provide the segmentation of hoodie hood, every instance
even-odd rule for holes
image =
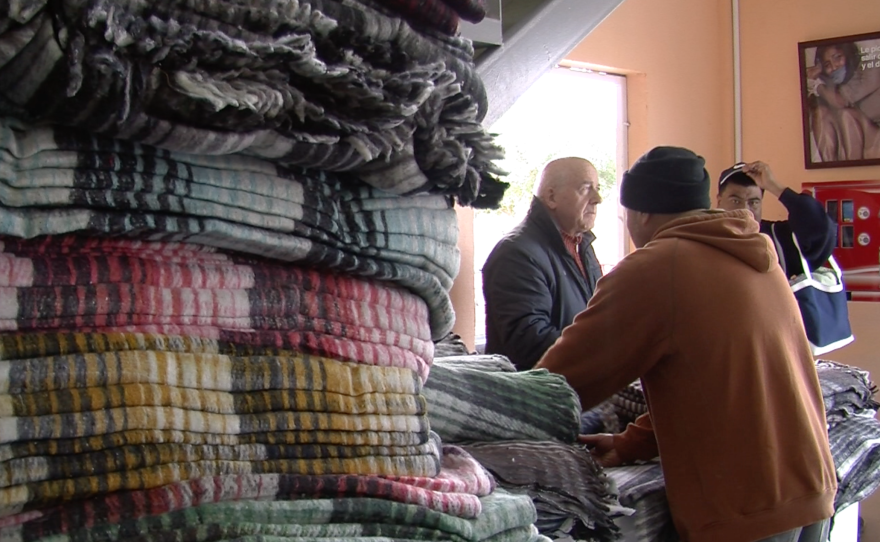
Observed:
[[[684,239],[710,246],[743,262],[760,272],[769,272],[778,262],[777,256],[769,238],[759,232],[759,225],[748,210],[739,210],[722,212],[709,210],[699,214],[685,217],[670,221],[658,230],[649,244],[667,238]]]

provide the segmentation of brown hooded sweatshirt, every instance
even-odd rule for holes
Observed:
[[[661,457],[670,508],[678,531],[684,541],[750,542],[831,517],[836,484],[820,387],[798,308],[769,238],[758,233],[758,225],[747,210],[726,212],[710,212],[676,219],[663,226],[646,246],[625,257],[614,270],[599,281],[594,297],[536,366],[564,375],[580,397],[585,411],[640,377],[647,397],[650,417],[645,416],[615,438],[615,447],[626,461]]]

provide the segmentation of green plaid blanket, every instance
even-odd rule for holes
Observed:
[[[432,430],[437,432],[444,442],[510,440],[555,440],[567,443],[574,443],[579,427],[580,403],[576,394],[562,377],[542,369],[522,372],[498,371],[491,363],[489,371],[478,366],[472,367],[458,359],[448,364],[444,358],[436,358],[423,391],[428,403],[428,414]]]

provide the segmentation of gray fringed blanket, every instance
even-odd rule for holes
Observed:
[[[0,7],[0,114],[40,123],[55,123],[195,154],[250,154],[282,163],[332,171],[353,171],[374,186],[400,194],[427,190],[455,195],[463,205],[496,206],[506,186],[495,178],[500,151],[479,123],[486,108],[485,92],[475,70],[469,41],[420,33],[401,21],[354,0],[261,1],[244,4],[228,0],[204,2],[90,0],[76,3],[29,0]]]
[[[669,509],[662,470],[659,463],[654,462],[642,465],[635,465],[606,469],[606,474],[618,487],[620,504],[636,510],[632,516],[618,519],[628,539],[641,541],[664,542],[676,542],[680,540],[673,524]]]
[[[819,360],[816,365],[826,411],[826,416],[830,426],[853,417],[864,417],[873,418],[878,408],[878,404],[873,397],[876,391],[874,383],[870,380],[868,372],[851,366],[831,361]]]
[[[488,370],[468,365],[463,359],[446,364],[442,358],[435,359],[423,391],[428,403],[428,412],[431,428],[438,433],[444,442],[510,440],[556,440],[568,443],[574,442],[579,430],[580,403],[578,397],[562,376],[541,369],[522,372],[504,372],[492,367]]]
[[[537,526],[544,535],[569,536],[576,540],[610,541],[618,539],[618,530],[612,519],[612,509],[616,516],[620,509],[614,490],[600,467],[584,447],[547,441],[499,441],[470,443],[461,446],[494,475],[499,485],[510,491],[528,494],[535,503],[538,515]]]
[[[829,428],[829,438],[838,478],[838,491],[835,501],[835,509],[838,511],[853,503],[863,500],[875,492],[880,485],[880,422],[872,417],[854,417],[836,424]]]

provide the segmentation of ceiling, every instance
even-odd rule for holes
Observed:
[[[462,26],[462,35],[475,41],[477,69],[486,87],[489,100],[489,110],[483,122],[489,126],[504,114],[515,102],[540,76],[559,62],[624,0],[487,0],[488,16],[481,24]]]

